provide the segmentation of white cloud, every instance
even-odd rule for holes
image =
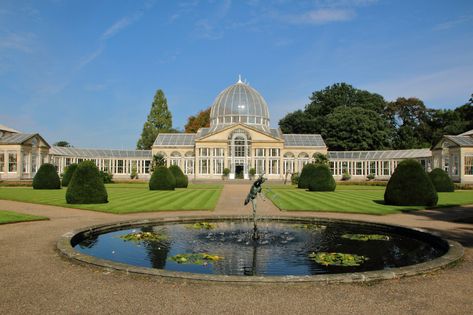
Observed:
[[[299,14],[283,15],[279,17],[284,22],[292,24],[324,24],[332,22],[336,22],[347,21],[353,19],[356,15],[354,11],[349,9],[333,9],[328,8],[324,9],[318,9]]]
[[[142,10],[135,12],[132,16],[128,16],[120,19],[110,26],[102,35],[102,39],[106,40],[115,35],[119,32],[138,20],[142,17],[144,12]]]
[[[29,53],[33,52],[34,43],[36,36],[32,33],[17,33],[9,32],[0,37],[0,49],[6,49],[20,51],[25,53]]]
[[[465,23],[466,23],[473,20],[473,16],[469,15],[471,16],[462,16],[454,20],[447,21],[436,25],[434,28],[434,30],[439,31],[447,30],[457,26],[458,25]]]
[[[102,44],[101,46],[91,53],[85,56],[80,60],[76,70],[80,70],[81,69],[93,61],[98,57],[101,55],[105,48],[106,47]]]

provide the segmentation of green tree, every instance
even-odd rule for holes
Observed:
[[[392,131],[390,127],[382,117],[374,111],[358,107],[346,108],[338,108],[331,114],[327,116],[326,126],[322,134],[328,146],[332,150],[379,150],[391,147],[391,139]]]
[[[163,91],[160,88],[156,93],[152,104],[150,112],[147,118],[147,120],[144,124],[142,133],[140,138],[137,143],[137,149],[146,150],[150,150],[158,134],[164,132],[172,132],[176,131],[172,129],[172,115],[168,108],[167,101]]]
[[[390,102],[387,107],[387,113],[396,131],[396,135],[393,144],[395,149],[407,149],[429,147],[431,144],[430,136],[432,131],[429,126],[429,111],[424,104],[423,101],[417,98],[409,98],[399,97],[394,102]]]
[[[315,165],[316,164],[323,164],[327,165],[329,161],[327,155],[320,153],[314,153],[313,156]]]
[[[53,144],[53,146],[64,147],[72,147],[72,146],[69,142],[62,140],[60,141],[58,141]]]
[[[454,110],[431,110],[430,115],[429,124],[431,132],[430,137],[430,144],[434,145],[438,143],[444,135],[456,135],[468,130],[468,121],[465,121],[461,114],[457,110],[458,108]]]
[[[167,162],[166,158],[163,154],[159,153],[158,153],[153,156],[153,160],[151,164],[151,172],[152,172],[159,167],[164,166],[166,166]]]
[[[298,110],[288,114],[280,120],[279,124],[281,129],[284,133],[320,133],[324,136],[330,134],[328,125],[330,116],[340,110],[357,108],[374,113],[376,122],[383,121],[387,127],[392,129],[389,118],[385,113],[387,104],[382,96],[378,94],[363,90],[357,89],[350,85],[345,83],[338,83],[327,87],[322,90],[313,92],[311,97],[309,98],[311,102],[306,106],[304,110]],[[331,142],[326,142],[330,149],[336,149],[331,146]],[[392,136],[394,132],[388,132],[388,137]],[[383,146],[379,148],[385,148],[385,141],[382,141]],[[332,127],[332,121],[329,126]],[[386,127],[381,128],[384,131]],[[373,117],[372,113],[369,117]]]

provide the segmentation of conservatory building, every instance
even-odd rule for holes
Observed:
[[[464,183],[473,183],[473,130],[457,136],[445,136],[432,150],[425,149],[372,151],[329,151],[320,134],[284,134],[280,129],[270,128],[270,118],[268,106],[261,94],[249,85],[240,80],[219,93],[211,106],[210,127],[200,129],[195,133],[162,133],[157,136],[151,150],[127,150],[89,149],[51,146],[38,134],[26,134],[0,124],[0,179],[13,180],[29,179],[33,178],[40,165],[47,162],[54,164],[60,173],[70,164],[88,160],[94,161],[99,169],[113,174],[114,179],[130,179],[131,174],[136,174],[141,179],[149,179],[153,156],[159,154],[165,157],[167,165],[178,165],[190,179],[221,179],[225,169],[229,170],[229,179],[248,179],[252,173],[263,174],[270,179],[286,179],[293,173],[301,171],[304,165],[314,161],[314,156],[318,153],[327,155],[332,173],[336,179],[341,179],[344,173],[348,173],[353,180],[364,180],[369,174],[380,180],[388,180],[399,162],[408,158],[417,159],[427,171],[439,166],[447,171],[454,181]]]

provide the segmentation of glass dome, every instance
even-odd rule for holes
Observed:
[[[267,103],[258,91],[251,87],[240,79],[237,83],[226,88],[217,96],[211,108],[210,119],[210,124],[212,129],[219,128],[231,124],[242,123],[267,130],[269,130],[269,113]]]

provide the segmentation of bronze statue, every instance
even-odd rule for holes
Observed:
[[[244,205],[246,205],[251,201],[252,201],[257,197],[258,193],[261,193],[262,191],[262,185],[266,180],[267,179],[263,177],[264,175],[264,173],[259,176],[259,177],[253,184],[245,200]]]
[[[253,214],[253,221],[254,225],[253,236],[252,235],[253,240],[258,240],[259,236],[257,232],[256,208],[256,200],[255,200],[258,195],[262,193],[262,185],[266,180],[267,179],[263,177],[264,173],[259,176],[259,177],[253,184],[244,202],[244,205],[247,205],[250,201],[252,202]]]

